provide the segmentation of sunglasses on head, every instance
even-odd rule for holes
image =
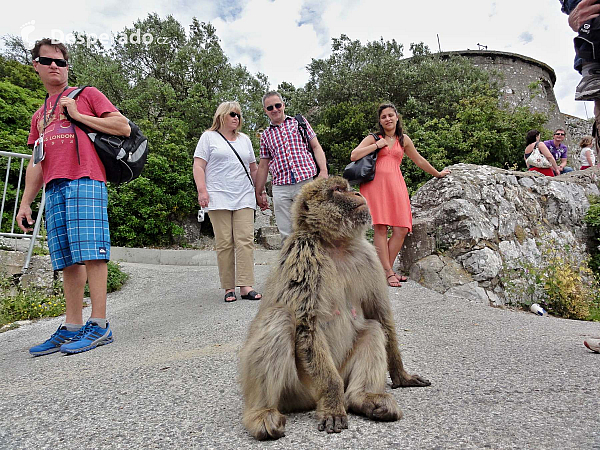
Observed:
[[[39,56],[34,60],[43,65],[50,66],[53,62],[59,67],[66,67],[68,62],[64,59],[57,59],[46,57]]]
[[[276,104],[266,107],[266,110],[270,112],[271,111],[275,108],[279,110],[283,106],[282,103],[276,103]]]
[[[233,118],[234,117],[238,117],[236,118],[241,119],[241,115],[233,111],[232,110],[229,114],[229,116]]]
[[[555,133],[555,135],[560,136],[565,136],[565,133]]]

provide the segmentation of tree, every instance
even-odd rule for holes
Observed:
[[[72,62],[71,81],[73,85],[89,84],[98,87],[129,118],[137,123],[149,139],[150,152],[145,170],[139,178],[123,186],[111,186],[109,190],[109,216],[113,241],[117,244],[134,246],[172,244],[183,231],[178,223],[194,214],[197,209],[197,195],[192,175],[193,153],[201,133],[211,125],[214,111],[223,100],[238,100],[242,107],[245,131],[257,145],[256,129],[264,122],[260,100],[268,85],[266,77],[261,74],[254,76],[241,65],[232,66],[221,48],[213,26],[193,19],[188,33],[171,15],[162,20],[157,14],[149,14],[146,18],[117,34],[111,46],[106,48],[102,43],[83,35],[69,47]]]
[[[351,150],[371,131],[377,131],[376,107],[383,101],[395,104],[403,119],[405,132],[411,136],[418,150],[438,169],[460,162],[504,167],[515,164],[524,166],[522,156],[524,135],[531,128],[542,129],[547,119],[544,115],[531,112],[525,107],[509,108],[501,103],[501,95],[497,84],[488,73],[476,67],[467,59],[446,54],[435,55],[423,44],[411,44],[412,58],[403,58],[403,47],[396,42],[380,40],[364,44],[343,35],[338,39],[333,39],[331,55],[325,59],[313,60],[309,66],[310,79],[304,88],[293,89],[286,82],[280,85],[293,102],[301,104],[315,128],[333,170],[338,173],[348,164]],[[416,189],[430,177],[409,161],[401,166],[410,191]]]

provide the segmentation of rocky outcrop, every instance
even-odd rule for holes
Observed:
[[[459,164],[451,167],[452,175],[442,179],[432,179],[418,190],[411,200],[413,211],[413,231],[407,238],[399,257],[400,269],[409,273],[411,278],[439,292],[489,304],[501,305],[506,303],[501,277],[502,271],[520,266],[525,261],[538,266],[541,256],[539,246],[542,241],[554,240],[559,246],[569,245],[570,251],[585,254],[587,242],[587,229],[583,220],[589,207],[588,196],[600,194],[597,184],[598,167],[552,178],[533,172],[517,172],[486,166]]]

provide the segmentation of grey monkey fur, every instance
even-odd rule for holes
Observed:
[[[374,248],[364,237],[371,220],[366,201],[358,192],[354,192],[342,177],[317,180],[306,185],[295,200],[293,210],[294,231],[284,244],[277,264],[269,277],[259,309],[250,326],[247,339],[240,353],[240,378],[244,399],[243,423],[250,433],[259,440],[281,438],[285,432],[285,412],[316,409],[319,431],[339,432],[348,426],[347,412],[357,413],[374,420],[393,421],[400,419],[402,414],[394,397],[385,391],[387,371],[391,375],[392,387],[427,386],[431,383],[417,375],[410,375],[404,370],[397,340],[384,272]]]

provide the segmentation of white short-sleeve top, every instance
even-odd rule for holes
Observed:
[[[241,163],[229,145],[217,131],[206,131],[201,136],[194,153],[194,158],[200,158],[206,161],[205,176],[206,187],[209,195],[209,201],[208,210],[238,210],[244,208],[256,209],[256,202],[255,191]],[[249,165],[256,161],[251,142],[247,135],[239,133],[235,141],[229,141],[241,158],[249,175],[250,171]]]
[[[595,156],[594,152],[590,147],[586,147],[581,150],[580,155],[580,162],[581,166],[586,166],[589,164],[585,155],[588,150],[590,153],[592,162],[592,166],[594,166],[596,162],[595,161]]]

